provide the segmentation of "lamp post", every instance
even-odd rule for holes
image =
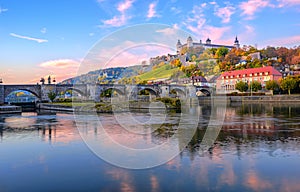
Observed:
[[[250,88],[251,98],[252,96],[252,81],[250,81]]]

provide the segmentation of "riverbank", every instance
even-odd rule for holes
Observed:
[[[22,113],[22,108],[19,106],[14,106],[6,105],[2,105],[4,106],[0,106],[0,114],[11,114],[18,113]]]
[[[234,96],[218,95],[210,97],[199,97],[199,102],[202,103],[204,102],[205,103],[213,101],[220,101],[230,103],[234,102],[247,103],[255,103],[259,102],[264,103],[262,102],[281,103],[287,103],[285,102],[294,103],[300,103],[300,95],[298,94],[296,95],[270,95],[250,96]]]
[[[72,112],[76,111],[83,112],[93,112],[102,113],[123,112],[127,112],[133,110],[147,110],[151,109],[156,110],[175,110],[180,109],[180,102],[179,105],[177,100],[173,101],[169,100],[162,100],[164,101],[148,102],[139,101],[119,102],[114,102],[108,103],[110,102],[96,103],[91,102],[83,103],[74,103],[70,102],[66,103],[41,103],[37,104],[37,109],[51,110],[56,111],[65,111]]]
[[[298,95],[274,95],[250,96],[228,96],[230,102],[244,102],[242,103],[251,102],[300,102],[300,95],[296,94]]]
[[[140,101],[120,102],[111,102],[96,103],[92,102],[82,103],[74,103],[70,102],[66,103],[40,103],[37,105],[37,109],[41,109],[57,111],[63,111],[72,112],[76,111],[85,112],[89,112],[93,111],[99,113],[125,112],[133,110],[145,110],[154,109],[161,110],[159,109],[168,110],[173,110],[180,109],[180,102],[177,101],[161,99],[161,102],[144,102]],[[222,96],[218,96],[206,97],[199,97],[198,102],[199,100],[200,105],[204,103],[218,102],[237,103],[300,103],[300,95],[277,95],[269,96],[271,95],[253,96]],[[188,102],[193,105],[199,103],[192,99]],[[160,103],[163,102],[164,104]]]

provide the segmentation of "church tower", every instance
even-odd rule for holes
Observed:
[[[210,45],[211,44],[211,40],[209,38],[206,40],[206,44]]]
[[[182,46],[182,45],[179,39],[178,40],[178,41],[176,45],[177,51],[178,54],[181,50]]]
[[[239,50],[240,46],[237,36],[236,37],[234,42],[234,46],[237,50],[238,48]]]
[[[187,39],[187,48],[192,48],[193,46],[193,41],[190,35]]]

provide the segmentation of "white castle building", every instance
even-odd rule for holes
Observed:
[[[240,46],[237,36],[235,39],[233,46],[227,45],[212,44],[210,39],[208,38],[205,43],[202,43],[201,39],[200,42],[193,42],[193,41],[190,35],[187,39],[187,43],[183,44],[182,45],[179,39],[176,45],[177,51],[177,53],[180,53],[183,48],[201,48],[201,47],[205,49],[212,48],[217,48],[224,47],[230,49],[235,48],[239,48]]]

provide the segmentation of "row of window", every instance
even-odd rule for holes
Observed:
[[[262,72],[258,73],[252,73],[248,75],[249,77],[261,75],[259,76],[268,75],[269,75],[269,72]],[[236,77],[233,75],[229,76],[223,77],[221,78],[223,79],[227,78],[225,79],[234,78]],[[247,74],[242,74],[244,75],[237,75],[236,78],[245,77],[247,77]]]

